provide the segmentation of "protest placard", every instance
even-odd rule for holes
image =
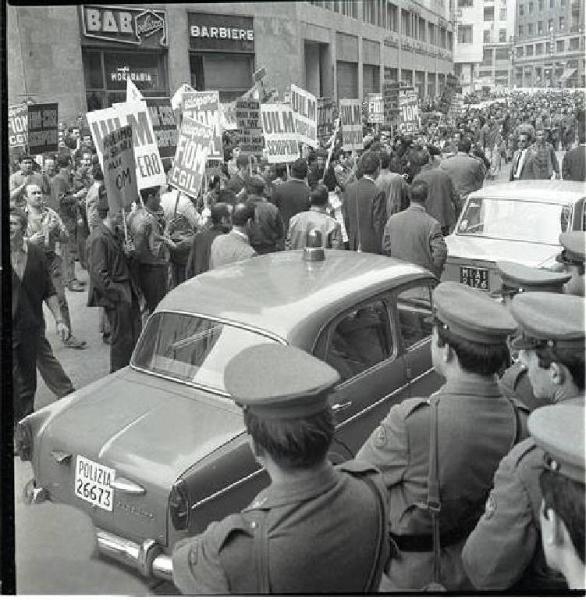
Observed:
[[[145,102],[128,102],[118,104],[110,108],[87,113],[87,118],[96,150],[103,170],[103,140],[104,136],[125,125],[130,125],[132,129],[137,178],[137,185],[139,190],[158,185],[165,185],[166,179],[154,132],[149,110]]]
[[[265,141],[265,152],[269,163],[289,163],[294,161],[300,156],[298,144],[299,138],[295,128],[294,114],[289,104],[282,104],[270,103],[260,105],[261,113],[261,121],[263,133]]]
[[[49,104],[34,104],[28,105],[27,127],[28,131],[27,136],[28,150],[29,154],[34,155],[41,154],[45,152],[54,152],[58,150],[58,103],[51,103]]]
[[[219,91],[204,91],[198,92],[186,92],[183,97],[183,115],[188,116],[200,123],[213,128],[213,135],[210,146],[209,158],[223,160],[222,133],[219,100]]]
[[[291,83],[290,104],[294,115],[295,125],[299,141],[314,148],[318,147],[317,134],[317,105],[316,96]]]
[[[340,114],[342,130],[342,148],[344,151],[359,150],[363,149],[362,121],[361,101],[358,99],[340,99]]]
[[[382,124],[384,121],[384,110],[383,99],[382,94],[374,93],[367,93],[367,99],[368,111],[367,122],[373,124]]]
[[[334,123],[337,116],[337,108],[333,98],[320,97],[317,101],[318,120],[317,123],[317,133],[319,141],[324,144],[331,138],[334,130]]]
[[[399,95],[400,121],[400,130],[405,133],[413,133],[417,131],[419,127],[419,117],[418,96],[416,91],[407,91]]]
[[[12,148],[25,147],[27,143],[27,125],[28,113],[27,104],[21,104],[9,106],[8,111],[8,121],[9,147]]]
[[[126,125],[104,136],[103,141],[103,167],[104,181],[107,193],[109,210],[111,214],[119,213],[121,209],[126,210],[130,209],[132,202],[138,201],[138,191],[136,175],[136,168],[133,144],[133,137],[132,128]]]
[[[178,138],[177,148],[173,166],[170,172],[169,184],[193,198],[198,196],[206,166],[207,160],[211,146],[210,142],[214,134],[213,128],[199,122],[188,116],[184,115],[180,132]]]
[[[170,98],[146,98],[146,104],[148,108],[153,126],[153,130],[156,138],[161,158],[173,158],[175,154],[177,145],[177,129],[174,112],[170,104]]]
[[[238,127],[236,119],[235,102],[231,102],[229,103],[220,103],[221,125],[222,131],[233,131],[239,128]]]
[[[398,102],[400,86],[400,82],[386,81],[383,86],[383,122],[385,126],[392,127],[396,125],[399,109],[399,102]]]
[[[262,128],[260,122],[260,103],[254,100],[244,100],[240,99],[236,101],[235,111],[238,128],[238,144],[242,152],[254,154],[261,154],[264,147],[264,141]]]

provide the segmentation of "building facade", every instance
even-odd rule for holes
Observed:
[[[515,0],[455,0],[456,40],[454,54],[454,62],[455,74],[459,77],[464,93],[476,92],[485,89],[493,90],[505,87],[511,87],[513,78],[512,59],[514,30]]]
[[[349,0],[308,2],[212,3],[136,5],[20,6],[7,5],[8,104],[18,103],[28,98],[35,102],[59,102],[59,120],[70,121],[88,110],[103,108],[125,99],[126,79],[130,77],[145,96],[168,97],[185,81],[199,90],[219,90],[221,102],[230,102],[252,86],[254,72],[263,66],[266,70],[265,86],[276,89],[282,97],[292,82],[319,96],[335,98],[363,98],[368,92],[381,92],[384,81],[405,81],[415,86],[421,96],[435,96],[441,94],[447,74],[453,71],[453,39],[448,0]]]
[[[514,82],[517,87],[585,87],[585,0],[519,0],[517,4],[514,45]]]

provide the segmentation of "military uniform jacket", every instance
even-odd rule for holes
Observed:
[[[526,366],[518,360],[504,372],[499,382],[499,386],[503,394],[508,398],[520,402],[530,411],[540,407],[550,405],[549,401],[540,400],[535,397],[531,384],[529,380]]]
[[[542,497],[538,481],[544,462],[544,452],[538,447],[533,439],[529,438],[516,445],[508,455],[503,458],[494,477],[494,487],[486,504],[485,512],[464,546],[462,557],[465,570],[472,583],[480,590],[506,590],[512,588],[519,591],[558,590],[568,589],[562,576],[553,573],[547,566],[540,541],[540,519],[539,514]]]
[[[251,505],[241,512],[209,525],[201,535],[178,543],[173,552],[173,574],[175,585],[185,594],[259,593],[261,589],[258,572],[267,574],[271,593],[315,594],[320,593],[358,593],[364,591],[378,553],[377,538],[380,532],[380,500],[388,512],[386,492],[380,476],[372,467],[352,461],[334,469],[329,463],[321,470],[302,480],[272,484],[258,495]],[[267,565],[258,568],[255,535],[268,542]],[[380,499],[375,497],[371,488],[361,479],[368,475],[377,488]]]
[[[482,513],[499,462],[524,432],[512,403],[502,396],[496,381],[467,373],[457,381],[449,381],[433,396],[439,396],[438,415],[438,447],[440,494],[442,507],[440,515],[442,583],[449,591],[471,589],[471,585],[463,569],[460,555],[466,536]],[[360,449],[357,458],[379,467],[390,494],[390,527],[393,537],[405,540],[425,536],[431,541],[431,519],[426,509],[431,408],[427,398],[412,398],[392,407],[388,415]],[[433,553],[429,551],[400,551],[398,556],[390,561],[389,587],[382,591],[417,590],[431,582],[433,571]]]

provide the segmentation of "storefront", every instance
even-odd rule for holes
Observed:
[[[82,58],[88,111],[106,108],[116,102],[123,102],[126,98],[126,81],[129,77],[145,97],[169,97],[169,89],[167,68],[168,26],[166,11],[141,8],[120,8],[108,6],[84,5],[79,8],[82,49]]]
[[[237,98],[252,86],[252,76],[255,69],[255,46],[253,18],[248,16],[188,12],[188,26],[190,54],[191,85],[198,90],[220,90],[220,102],[229,102]]]

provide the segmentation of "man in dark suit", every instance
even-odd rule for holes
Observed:
[[[582,181],[586,181],[586,124],[583,120],[579,120],[578,133],[579,145],[566,153],[563,159],[562,166],[562,178],[565,180]]]
[[[414,263],[428,269],[439,278],[447,257],[447,248],[441,232],[440,223],[426,212],[426,201],[428,194],[428,184],[424,181],[420,180],[413,182],[411,189],[411,204],[406,210],[395,214],[390,217],[384,229],[383,248],[384,252],[390,256]]]
[[[377,187],[375,182],[380,170],[379,156],[372,152],[368,152],[362,156],[361,164],[363,175],[358,181],[348,185],[344,193],[345,201],[342,207],[346,229],[349,239],[349,249],[380,254],[382,253],[382,236],[386,220],[386,199],[384,191]]]
[[[458,196],[452,180],[448,174],[437,166],[432,163],[431,152],[427,152],[427,163],[422,166],[420,171],[413,183],[419,181],[423,181],[427,184],[428,190],[428,194],[425,206],[427,213],[433,217],[440,223],[442,234],[446,237],[453,229],[457,220],[456,208],[458,205]]]
[[[289,179],[276,187],[272,196],[272,201],[280,211],[284,226],[286,235],[291,217],[300,212],[308,210],[310,205],[309,202],[310,189],[305,180],[308,170],[307,162],[300,158],[295,161],[291,166]]]
[[[232,230],[228,233],[216,237],[213,241],[211,247],[209,265],[209,270],[222,266],[250,258],[257,255],[257,254],[250,244],[249,233],[253,225],[255,214],[255,207],[254,203],[240,203],[235,206],[232,218]]]
[[[510,181],[519,180],[528,180],[534,178],[532,164],[533,153],[529,146],[532,137],[530,131],[521,131],[518,136],[518,148],[513,157],[510,177]]]
[[[122,217],[121,215],[110,215],[106,195],[102,193],[98,202],[97,211],[102,223],[93,230],[88,241],[90,251],[89,260],[90,266],[89,277],[90,283],[87,305],[104,307],[111,328],[110,349],[110,373],[129,365],[132,352],[140,334],[141,324],[138,296],[120,239],[117,234],[118,224]]]

